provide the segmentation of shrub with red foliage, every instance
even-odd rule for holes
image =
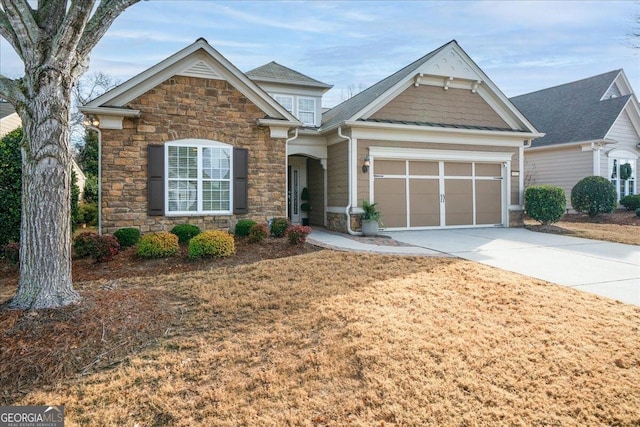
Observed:
[[[311,227],[307,226],[297,225],[293,225],[288,227],[285,233],[288,240],[290,244],[303,244],[306,240],[307,237],[312,231]]]

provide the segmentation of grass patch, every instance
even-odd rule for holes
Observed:
[[[170,294],[173,300],[181,302],[178,319],[174,314],[171,326],[153,346],[134,352],[115,367],[79,377],[69,376],[9,400],[5,404],[65,404],[67,425],[205,425],[228,426],[300,425],[319,426],[356,425],[640,425],[640,349],[638,345],[640,308],[463,260],[420,257],[402,257],[322,251],[299,256],[235,266],[147,278],[122,278],[113,293],[142,288]],[[19,359],[7,359],[3,351],[1,365],[19,363]],[[84,291],[105,283],[86,282]],[[2,390],[13,387],[2,375]]]

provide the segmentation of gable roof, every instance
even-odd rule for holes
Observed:
[[[246,72],[245,74],[254,81],[280,83],[319,88],[325,89],[325,91],[333,87],[333,86],[319,81],[289,68],[272,61],[269,63]]]
[[[174,75],[181,75],[226,80],[265,113],[267,119],[283,120],[298,125],[302,124],[297,119],[215,49],[204,39],[204,38],[200,38],[192,44],[179,51],[157,64],[119,85],[80,108],[82,112],[94,114],[109,114],[111,109],[113,114],[122,115],[127,109],[126,104]]]
[[[623,71],[619,69],[591,77],[510,98],[514,105],[540,130],[547,135],[532,142],[532,147],[540,147],[566,143],[604,139],[610,129],[633,95],[626,95],[606,99],[602,99]]]
[[[511,128],[510,130],[528,132],[537,136],[538,132],[535,128],[511,103],[508,99],[458,44],[456,40],[452,40],[349,99],[336,106],[323,114],[322,130],[326,130],[347,121],[366,120],[375,111],[388,102],[413,83],[417,85],[424,81],[432,81],[445,82],[442,87],[447,88],[450,81],[456,81],[451,87],[462,82],[463,86],[479,93]],[[421,124],[426,126],[430,124]]]

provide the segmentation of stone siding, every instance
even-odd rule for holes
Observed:
[[[102,130],[102,224],[104,233],[112,233],[122,227],[138,227],[143,232],[169,230],[176,224],[189,223],[197,225],[204,229],[233,229],[238,219],[249,218],[262,222],[271,217],[284,217],[286,211],[285,187],[286,178],[285,140],[270,138],[268,128],[256,126],[256,119],[266,117],[263,112],[226,81],[179,76],[174,76],[132,101],[127,106],[141,111],[141,117],[133,119],[124,119],[122,130]],[[231,215],[219,216],[147,216],[147,146],[189,138],[213,140],[249,150],[248,191],[249,214],[240,216]]]

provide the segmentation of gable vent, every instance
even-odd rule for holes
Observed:
[[[177,75],[183,75],[183,76],[204,78],[215,79],[224,79],[217,71],[203,61],[198,61],[188,68]]]

